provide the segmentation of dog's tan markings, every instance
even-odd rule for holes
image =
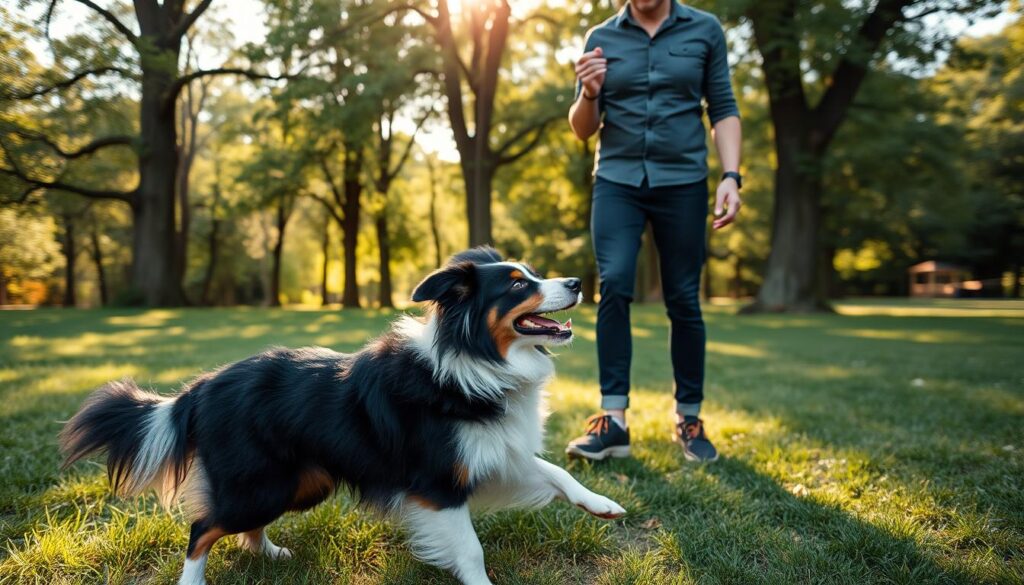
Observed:
[[[301,473],[295,493],[292,500],[292,508],[302,509],[310,507],[324,500],[335,488],[335,481],[327,471],[319,467],[311,467]]]
[[[196,540],[194,548],[188,558],[191,560],[197,560],[209,552],[215,542],[227,534],[224,530],[219,527],[214,526],[209,529]]]
[[[407,499],[414,504],[422,508],[434,511],[439,511],[442,507],[434,502],[428,499],[418,495],[408,495]]]
[[[469,486],[470,478],[469,468],[464,464],[460,462],[456,462],[454,465],[454,477],[456,486],[460,488],[465,488]]]
[[[510,278],[514,280],[525,278],[525,275],[520,270],[516,269],[517,270],[513,270],[510,274]]]
[[[506,313],[504,317],[499,319],[496,308],[492,309],[488,315],[488,325],[497,349],[502,357],[507,357],[508,350],[512,342],[516,339],[517,335],[513,327],[513,323],[519,316],[533,312],[543,303],[543,296],[539,292],[529,297]]]

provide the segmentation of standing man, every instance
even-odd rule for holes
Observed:
[[[592,238],[599,270],[601,295],[597,320],[597,340],[603,413],[590,417],[585,435],[569,442],[567,455],[595,460],[630,455],[627,415],[632,345],[629,309],[633,296],[638,250],[646,223],[650,221],[659,255],[664,298],[671,325],[671,357],[674,373],[676,408],[675,436],[689,461],[714,461],[718,456],[699,417],[703,394],[705,331],[699,301],[700,274],[705,258],[705,236],[708,205],[706,130],[702,118],[705,100],[714,142],[724,171],[716,193],[714,230],[731,224],[739,210],[741,125],[730,82],[725,36],[715,16],[680,4],[675,0],[629,0],[618,14],[588,32],[584,53],[576,65],[578,94],[568,116],[575,135],[584,141],[600,129],[595,165],[592,213]]]

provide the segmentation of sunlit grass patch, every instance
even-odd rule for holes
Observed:
[[[562,450],[599,405],[592,307],[573,312],[576,343],[558,352],[545,457],[569,469],[584,484],[621,502],[630,512],[623,520],[604,523],[563,502],[534,513],[517,511],[478,516],[476,523],[494,581],[501,584],[622,583],[1024,583],[1024,446],[1019,423],[1024,418],[1023,305],[986,302],[855,302],[838,306],[843,315],[738,317],[733,306],[708,307],[707,399],[703,415],[724,459],[713,465],[687,465],[671,440],[673,375],[667,357],[668,327],[662,306],[635,306],[634,367],[630,419],[635,458],[596,465],[565,461]],[[92,460],[61,474],[55,435],[92,387],[129,375],[166,394],[197,373],[275,346],[326,344],[348,352],[383,330],[400,312],[236,309],[197,310],[35,311],[0,315],[0,583],[175,583],[181,566],[188,530],[177,511],[164,512],[152,496],[125,501],[110,494],[102,465]],[[311,511],[286,515],[268,529],[273,540],[295,552],[292,561],[275,562],[242,550],[228,538],[215,549],[208,566],[211,583],[455,583],[449,575],[414,561],[403,542],[401,529],[359,509],[344,492]]]

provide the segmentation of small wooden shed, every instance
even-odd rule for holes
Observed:
[[[934,261],[927,261],[912,266],[908,269],[910,285],[909,289],[911,297],[953,297],[958,296],[963,284],[967,279],[969,274],[968,270],[960,266],[949,263]]]

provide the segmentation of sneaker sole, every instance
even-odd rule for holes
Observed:
[[[718,452],[712,459],[702,459],[686,450],[684,446],[683,451],[684,457],[688,462],[709,463],[718,461],[719,457]],[[678,444],[683,448],[683,444],[677,435],[673,434],[673,442]]]
[[[601,461],[610,458],[625,458],[631,455],[630,445],[624,446],[615,446],[609,447],[597,452],[587,452],[572,446],[566,447],[565,454],[571,458],[580,458],[595,461]]]

